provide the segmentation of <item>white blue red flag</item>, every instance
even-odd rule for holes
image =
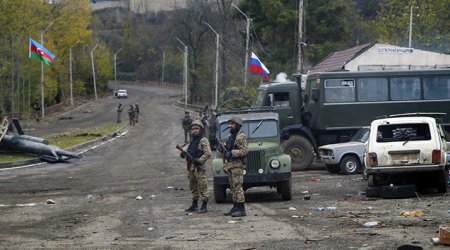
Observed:
[[[270,72],[266,67],[252,51],[250,65],[250,71],[255,72],[263,76],[265,80],[269,80],[269,76]]]

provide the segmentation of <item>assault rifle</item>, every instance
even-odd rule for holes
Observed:
[[[187,159],[186,158],[187,162],[187,169],[189,172],[191,168],[193,163],[194,159],[189,153],[182,148],[183,147],[177,144],[176,146],[176,150],[177,149],[183,153],[181,154],[184,154]]]
[[[219,152],[223,153],[222,154],[222,156],[223,164],[227,163],[226,162],[226,153],[228,150],[222,142],[217,143],[219,144]]]

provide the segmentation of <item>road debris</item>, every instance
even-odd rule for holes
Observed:
[[[298,210],[294,207],[289,207],[289,210],[294,211]]]
[[[422,210],[415,210],[413,211],[401,211],[399,215],[401,216],[408,217],[420,217],[424,215],[424,214]]]
[[[143,198],[143,197],[139,195],[134,199],[138,200],[142,200]]]
[[[363,228],[364,227],[368,228],[377,226],[379,223],[378,221],[370,221],[372,222],[367,222],[363,224]]]
[[[46,202],[46,204],[50,204],[51,205],[55,204],[55,201],[51,199],[47,199]]]

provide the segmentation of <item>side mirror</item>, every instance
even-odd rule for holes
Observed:
[[[318,102],[320,97],[319,93],[319,89],[315,89],[317,88],[313,89],[312,88],[311,96],[312,100],[315,100],[313,101]]]

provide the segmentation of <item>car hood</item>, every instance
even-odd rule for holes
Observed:
[[[340,143],[324,145],[319,147],[319,149],[341,149],[349,147],[361,146],[365,144],[362,142],[355,141],[351,141],[349,142]]]

